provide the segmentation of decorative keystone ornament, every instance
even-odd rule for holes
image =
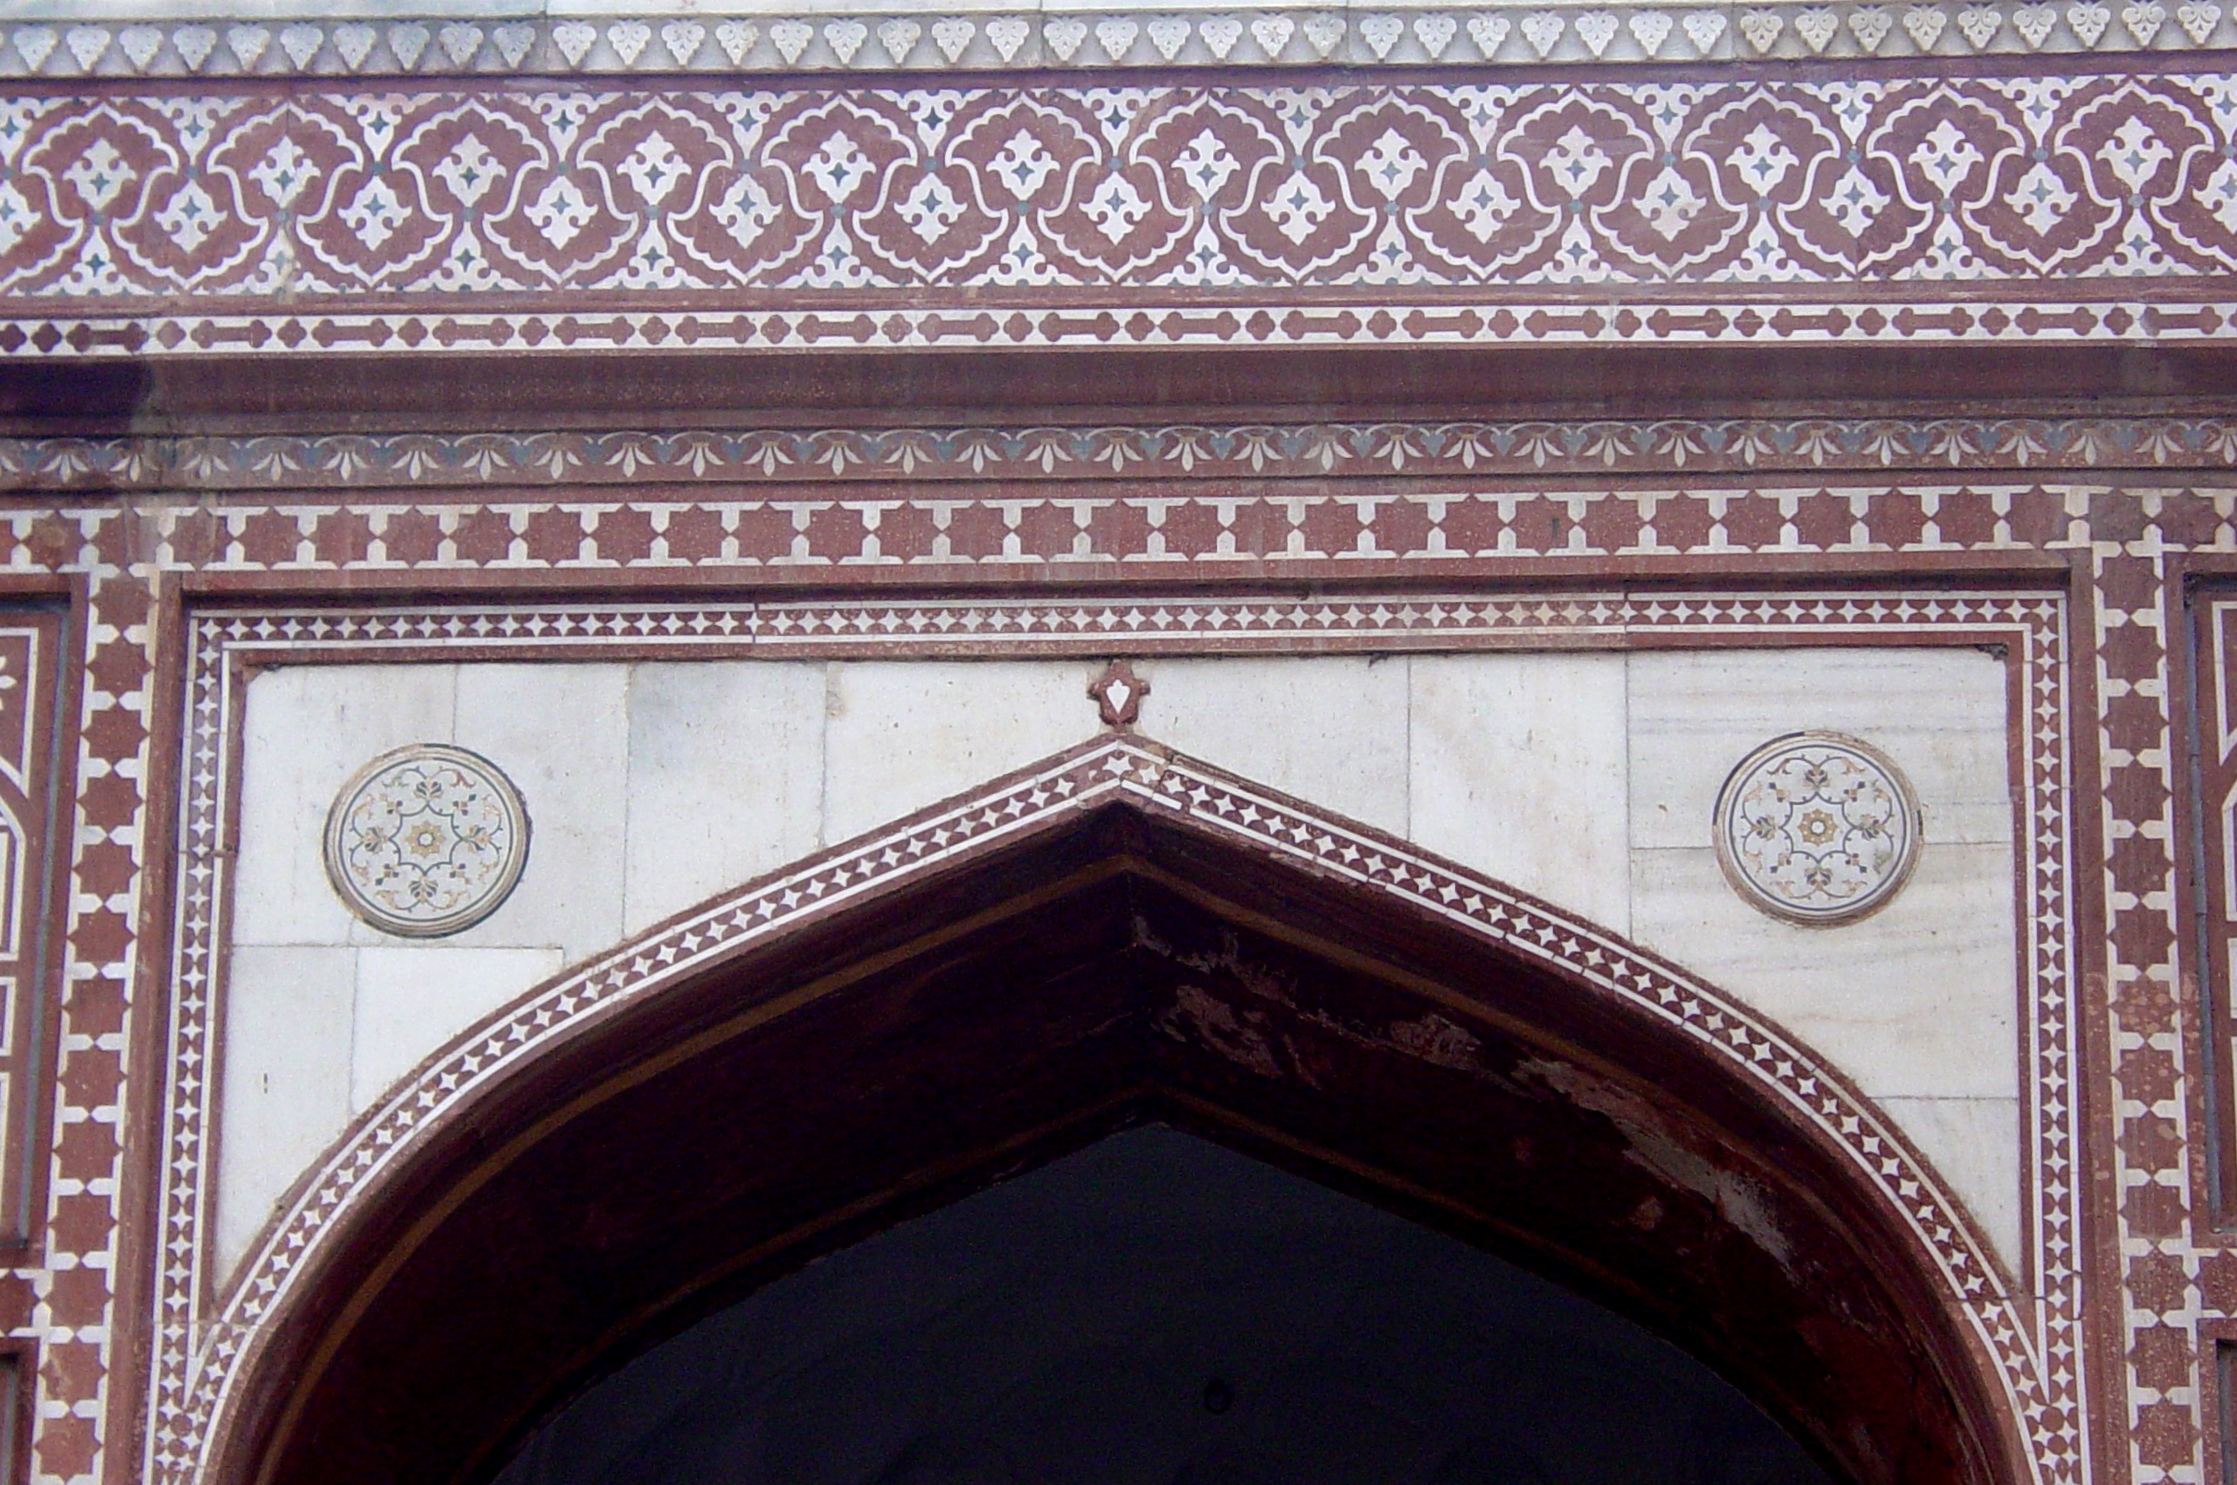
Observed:
[[[1138,718],[1142,699],[1151,691],[1148,682],[1135,674],[1127,660],[1113,660],[1088,688],[1087,694],[1097,702],[1102,722],[1111,727],[1130,727]]]
[[[423,743],[392,751],[373,760],[341,790],[330,810],[325,833],[325,864],[334,889],[360,918],[386,933],[428,939],[457,933],[487,918],[503,903],[518,882],[527,858],[530,828],[522,797],[507,776],[488,760],[462,748]]]
[[[1805,926],[1834,926],[1855,921],[1881,908],[1901,890],[1914,868],[1922,837],[1922,815],[1911,787],[1893,761],[1865,742],[1831,732],[1799,732],[1770,740],[1743,759],[1726,780],[1714,808],[1714,839],[1721,866],[1737,893],[1770,915]]]

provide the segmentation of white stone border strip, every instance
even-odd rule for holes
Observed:
[[[862,14],[492,16],[471,11],[334,21],[326,18],[71,16],[64,0],[36,0],[0,33],[0,77],[312,76],[825,73],[1139,67],[1625,64],[2198,51],[2237,47],[2237,7],[2217,0],[1952,0],[1948,3],[1786,4],[1696,7],[1598,6],[1186,12],[1131,10],[948,13],[899,9]]]

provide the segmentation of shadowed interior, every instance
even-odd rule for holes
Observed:
[[[1131,1130],[887,1232],[779,1281],[630,1363],[537,1432],[497,1485],[1060,1485],[1718,1485],[1825,1485],[1826,1476],[1759,1411],[1704,1367],[1637,1327],[1475,1248],[1203,1141],[1155,1126]]]

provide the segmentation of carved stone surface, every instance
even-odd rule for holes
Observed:
[[[31,360],[617,350],[1660,343],[2208,341],[2229,335],[2236,111],[2216,61],[2237,26],[2223,2],[1832,4],[1359,13],[1309,31],[1305,12],[995,14],[814,16],[496,16],[463,4],[274,3],[205,20],[130,0],[95,18],[58,0],[9,8],[0,74],[24,80],[0,111],[0,355]],[[2237,502],[2225,419],[2015,410],[1970,385],[1963,416],[1660,422],[1374,427],[1043,432],[1006,412],[998,438],[971,430],[635,429],[630,410],[427,429],[365,421],[11,441],[0,453],[8,483],[88,490],[0,514],[0,558],[32,593],[77,592],[67,665],[84,678],[58,733],[68,865],[57,877],[53,1194],[0,1318],[38,1348],[20,1368],[39,1478],[190,1480],[236,1356],[290,1271],[277,1265],[232,1291],[199,1260],[212,1151],[206,1052],[222,977],[227,812],[218,777],[236,678],[194,649],[211,619],[161,602],[168,578],[300,600],[271,643],[365,649],[527,643],[522,601],[577,582],[608,610],[560,614],[553,649],[701,644],[701,631],[639,601],[702,574],[846,587],[851,563],[914,563],[918,581],[979,584],[968,603],[879,605],[738,603],[705,614],[707,641],[748,647],[1066,644],[1100,657],[1145,624],[1179,633],[1225,612],[1180,585],[1261,557],[1279,580],[1336,584],[1252,619],[1295,635],[1473,624],[1505,643],[1528,617],[1407,593],[1378,607],[1340,586],[1369,576],[1629,581],[1698,554],[1703,571],[1859,580],[2044,562],[2086,617],[2033,618],[2013,773],[2036,811],[2022,836],[2033,1255],[2008,1281],[2044,1299],[1974,1311],[2014,1388],[2033,1479],[2175,1485],[2221,1475],[2216,1347],[2237,1314],[2237,1260],[2207,1181],[2208,1075],[2188,986],[2223,972],[2192,911],[2183,648],[2169,633],[2189,578],[2237,573]],[[1087,123],[1085,167],[1036,177],[981,120],[1017,72],[1064,67],[1049,106]],[[1274,83],[1317,99],[1334,66],[1370,68],[1395,136],[1430,168],[1372,174],[1373,133],[1326,114],[1292,146]],[[1879,626],[1986,624],[1972,598],[1830,600],[1804,578],[1760,622]],[[1531,134],[1518,101],[1482,137],[1427,62],[1515,101],[1568,61],[1595,116]],[[336,617],[328,585],[427,584],[469,574],[491,612]],[[1153,595],[1082,617],[994,590],[1030,571]],[[842,202],[809,169],[842,115],[873,172]],[[1086,207],[1114,179],[1154,206],[1111,244]],[[1563,594],[1540,624],[1621,629],[1628,601]],[[1479,162],[1522,209],[1451,229]],[[1179,156],[1205,133],[1246,169],[1199,193]],[[824,102],[789,80],[819,70],[834,127],[785,154],[778,128]],[[1675,634],[1737,620],[1685,596],[1650,606]],[[144,1160],[114,1134],[159,1106],[162,1155]],[[1572,193],[1552,168],[1591,145],[1610,163]],[[1208,94],[1282,139],[1274,169]],[[1165,282],[1098,265],[1163,243]],[[1563,225],[1525,261],[1511,247],[1549,205]],[[1733,76],[1756,57],[1870,60]],[[181,934],[167,973],[141,935],[168,918]],[[130,1197],[136,1181],[160,1183],[154,1237]],[[1004,481],[945,500],[909,480]],[[2103,1176],[2095,1236],[2081,1226],[2088,1171]],[[124,1029],[170,1016],[153,1059]],[[173,500],[201,487],[270,491],[264,499]],[[1203,60],[1265,71],[1195,85]],[[1137,109],[1125,120],[1082,114],[1090,97]],[[510,174],[476,176],[469,135]],[[1183,281],[1222,263],[1251,282]],[[1413,257],[1376,266],[1384,230]]]
[[[464,749],[433,744],[409,746],[376,759],[340,792],[329,815],[326,833],[327,868],[335,889],[362,919],[385,932],[410,937],[434,937],[459,932],[493,914],[517,884],[526,859],[530,826],[519,792],[494,764]]]
[[[1742,760],[1730,776],[1716,803],[1714,825],[1718,855],[1737,892],[1768,913],[1803,925],[1830,926],[1851,922],[1878,909],[1899,892],[1915,866],[1922,835],[1918,803],[1907,781],[1892,760],[1862,741],[1832,733],[1804,732],[1773,739]]]

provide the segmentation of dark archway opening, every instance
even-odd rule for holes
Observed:
[[[1961,1315],[1901,1215],[1833,1144],[1710,1048],[1593,981],[1338,875],[1305,870],[1176,815],[1121,801],[800,927],[583,1031],[449,1121],[352,1217],[249,1369],[216,1478],[268,1485],[477,1485],[583,1388],[669,1337],[821,1257],[1140,1124],[1168,1123],[1508,1258],[1657,1331],[1729,1379],[1851,1485],[1983,1485],[2020,1478],[2014,1428]]]
[[[539,1429],[497,1485],[1599,1485],[1826,1485],[1826,1474],[1733,1386],[1644,1329],[1472,1246],[1165,1126],[1129,1130],[791,1274],[627,1364]]]

